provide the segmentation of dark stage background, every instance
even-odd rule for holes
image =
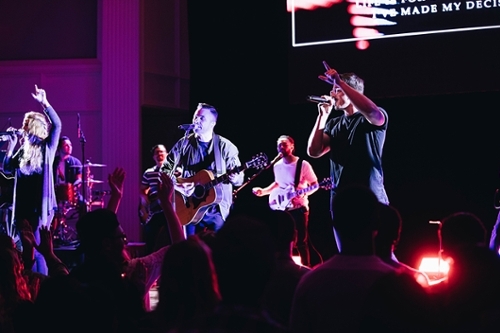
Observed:
[[[392,205],[399,209],[404,222],[401,242],[396,254],[402,260],[415,267],[423,254],[436,255],[438,250],[437,227],[427,221],[440,219],[456,211],[469,211],[481,217],[489,231],[493,225],[497,212],[493,204],[494,193],[499,184],[500,167],[497,112],[500,95],[498,56],[494,41],[500,38],[499,30],[389,39],[372,42],[366,51],[358,51],[353,44],[292,48],[290,42],[290,17],[284,1],[255,3],[189,1],[189,22],[191,69],[191,102],[193,111],[198,102],[210,103],[217,107],[220,115],[216,131],[239,146],[242,161],[250,159],[253,154],[263,151],[272,159],[276,154],[275,146],[278,135],[287,134],[295,138],[297,154],[311,161],[319,179],[327,178],[329,171],[328,158],[310,159],[306,153],[307,139],[316,117],[316,105],[305,101],[307,94],[320,95],[328,92],[329,87],[316,78],[323,72],[322,59],[341,72],[353,71],[366,80],[365,93],[389,113],[389,126],[384,153],[385,184]],[[324,260],[335,252],[329,219],[327,191],[320,190],[310,197],[311,205],[310,233],[313,243]],[[250,187],[267,185],[273,180],[272,171],[268,170],[240,192],[234,208],[267,208],[267,199],[252,197]]]

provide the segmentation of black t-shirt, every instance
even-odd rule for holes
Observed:
[[[331,176],[335,186],[332,189],[332,199],[335,194],[337,189],[343,187],[354,184],[358,184],[368,186],[382,203],[388,203],[388,199],[385,191],[383,180],[382,157],[382,152],[385,139],[388,121],[388,117],[386,111],[379,107],[386,119],[383,125],[377,126],[370,124],[362,114],[358,112],[349,116],[343,115],[330,119],[326,125],[324,131],[330,138],[330,151],[329,155],[331,168]]]

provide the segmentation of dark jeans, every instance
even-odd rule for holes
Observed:
[[[489,246],[491,250],[498,254],[500,253],[499,248],[500,250],[500,238],[499,234],[500,222],[500,209],[499,212],[497,216],[497,219],[492,229],[491,233]]]
[[[216,209],[211,209],[213,210],[208,210],[203,218],[199,223],[195,224],[192,223],[185,226],[186,236],[194,235],[207,229],[209,230],[218,231],[222,227],[224,223],[224,219],[222,217],[221,213]]]
[[[339,253],[341,253],[341,246],[340,239],[336,230],[335,227],[332,227],[333,232],[338,252]],[[334,217],[334,215],[333,210],[330,210],[330,214],[332,223],[333,223]]]
[[[308,211],[304,207],[288,211],[292,216],[295,222],[295,227],[297,231],[297,240],[294,251],[297,251],[301,258],[302,264],[305,266],[310,266],[310,259],[309,240],[308,227],[309,215],[309,211]]]

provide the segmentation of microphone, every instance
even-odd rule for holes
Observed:
[[[331,101],[323,97],[311,95],[309,95],[308,97],[307,95],[307,100],[311,102],[318,103],[328,103]]]
[[[0,132],[0,135],[23,135],[21,134],[25,131],[21,129],[12,129],[14,130],[9,130]]]
[[[181,124],[183,125],[179,125],[178,128],[179,129],[187,131],[191,130],[196,126],[193,124]]]
[[[0,132],[0,142],[8,141],[9,140],[7,136],[21,136],[24,131],[21,129],[11,129],[13,130],[9,130]]]
[[[268,165],[266,169],[271,167],[276,163],[283,158],[283,154],[280,152]]]
[[[270,164],[273,165],[283,158],[283,154],[280,152],[271,162]]]

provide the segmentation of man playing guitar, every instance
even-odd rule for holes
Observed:
[[[144,240],[146,244],[147,252],[151,253],[165,245],[169,245],[163,242],[169,239],[168,234],[167,222],[164,215],[157,197],[160,178],[160,173],[168,155],[167,150],[163,144],[157,144],[151,148],[152,155],[155,165],[145,170],[142,177],[140,192],[140,196],[139,217],[144,228],[143,233]]]
[[[255,187],[252,190],[253,194],[260,197],[278,192],[294,191],[298,189],[309,187],[318,183],[317,178],[309,162],[305,160],[301,160],[301,167],[298,171],[299,157],[294,155],[294,139],[286,135],[281,135],[277,141],[277,150],[283,156],[282,159],[275,163],[273,167],[275,181],[265,188]],[[308,196],[317,190],[317,186],[309,192],[306,192],[299,196],[294,197],[284,209],[292,215],[295,221],[297,233],[296,251],[298,251],[303,265],[310,266],[308,227],[309,211],[309,205]],[[277,204],[270,202],[271,209]]]
[[[187,199],[196,196],[195,190],[197,185],[195,181],[197,175],[208,171],[216,177],[241,166],[238,149],[231,141],[213,132],[219,114],[213,106],[203,103],[199,103],[193,117],[193,124],[188,126],[185,136],[177,142],[171,150],[167,159],[166,170],[172,174],[172,170],[179,171],[182,178],[178,178],[175,184],[176,196],[176,210],[179,216],[183,215],[181,210],[193,209],[193,201]],[[244,172],[228,172],[227,180],[217,185],[221,193],[217,201],[206,206],[201,219],[195,223],[189,223],[185,226],[187,235],[192,235],[207,228],[216,231],[222,226],[229,213],[232,202],[233,186],[240,186],[244,179]],[[202,205],[206,202],[207,198],[203,196],[194,202]],[[187,133],[192,129],[193,133]]]

